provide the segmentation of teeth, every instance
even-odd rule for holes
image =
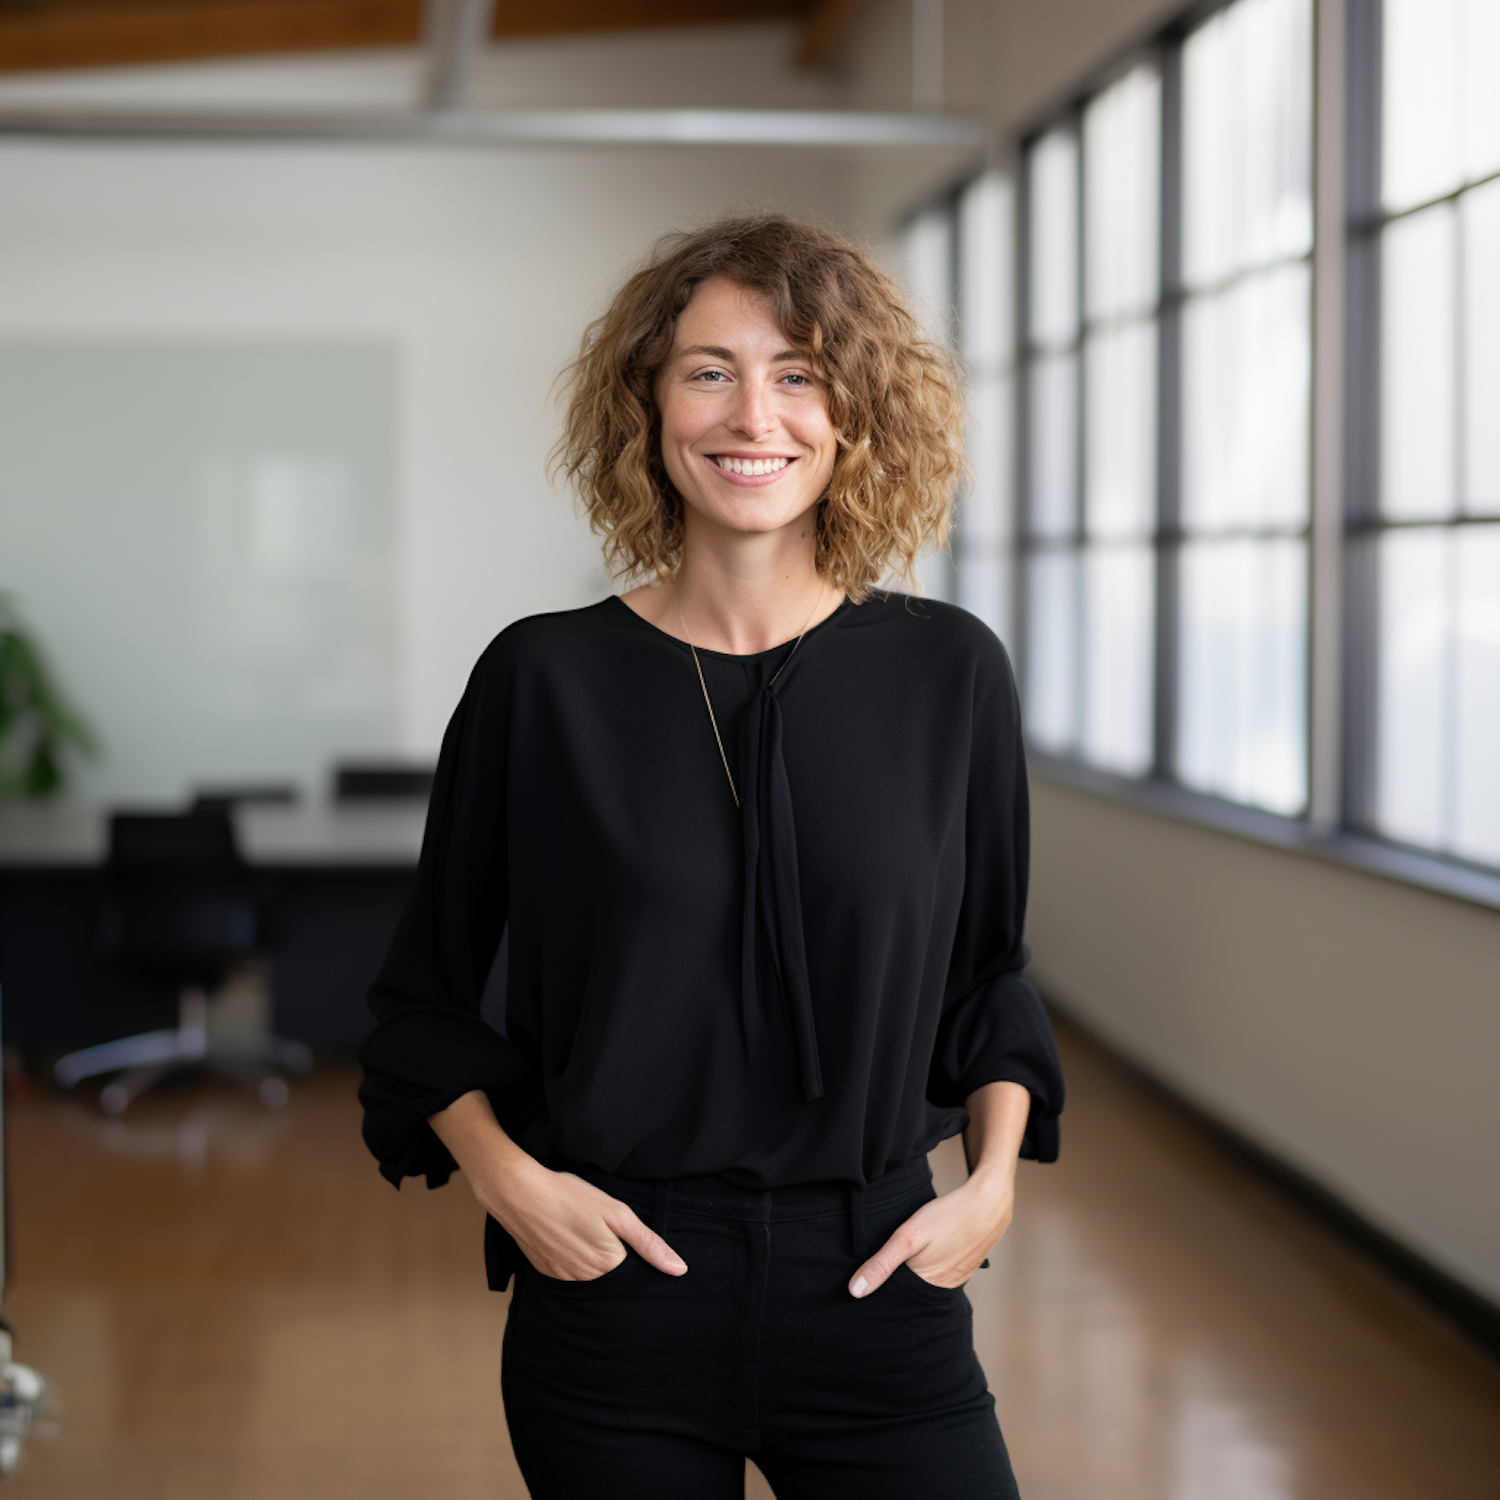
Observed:
[[[721,468],[732,473],[748,476],[757,476],[778,472],[787,466],[791,460],[784,457],[776,457],[764,459],[742,459],[731,456],[716,456],[713,461]]]

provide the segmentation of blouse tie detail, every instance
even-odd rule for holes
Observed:
[[[811,998],[803,924],[795,818],[783,751],[783,722],[780,702],[772,684],[753,695],[743,721],[740,754],[745,871],[742,922],[741,1018],[744,1041],[748,1051],[760,1008],[757,966],[758,934],[763,929],[795,1042],[804,1099],[810,1102],[822,1097],[823,1086]]]

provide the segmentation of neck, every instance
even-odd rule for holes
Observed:
[[[709,533],[688,523],[683,560],[668,589],[674,633],[683,632],[696,645],[733,654],[754,654],[793,639],[837,607],[842,595],[824,581],[816,570],[814,535],[810,524],[770,534]]]

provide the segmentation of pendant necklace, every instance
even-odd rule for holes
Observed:
[[[675,578],[672,583],[673,597],[685,643],[689,646],[716,742],[736,807],[741,806],[736,784],[731,770],[704,674],[696,648],[690,638],[681,609]],[[768,690],[784,671],[808,630],[823,593],[823,581],[820,577],[819,591],[802,629],[781,665],[766,685]]]

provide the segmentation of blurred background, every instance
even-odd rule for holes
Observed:
[[[609,592],[596,541],[543,472],[558,423],[552,382],[620,280],[660,234],[738,207],[812,214],[868,242],[968,370],[972,475],[951,550],[924,561],[923,588],[979,613],[1007,644],[1022,688],[1033,796],[1032,970],[1056,1017],[1071,1078],[1061,1162],[1023,1170],[1018,1223],[970,1287],[979,1347],[1030,1500],[1469,1500],[1500,1487],[1500,351],[1500,6],[1493,0],[613,0],[0,0],[0,976],[8,1137],[6,1313],[50,1400],[12,1368],[0,1400],[0,1481],[46,1496],[520,1495],[496,1382],[506,1300],[482,1290],[478,1210],[462,1185],[392,1194],[360,1147],[351,1058],[368,1024],[363,998],[411,879],[438,740],[477,653],[509,621]],[[934,1169],[951,1186],[963,1161],[944,1147]]]

